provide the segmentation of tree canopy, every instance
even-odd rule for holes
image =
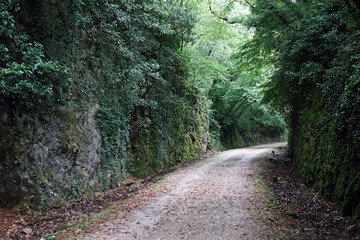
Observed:
[[[352,214],[359,219],[360,213],[359,197],[353,192],[359,190],[359,149],[360,139],[359,129],[360,118],[359,37],[360,10],[358,1],[342,1],[338,0],[324,1],[288,1],[267,0],[263,1],[252,1],[251,13],[246,21],[249,27],[256,29],[252,40],[242,48],[243,58],[242,67],[253,64],[258,70],[271,66],[271,70],[267,80],[263,85],[265,89],[265,100],[281,111],[285,113],[288,119],[290,134],[289,141],[290,153],[294,163],[294,167],[306,183],[313,186],[324,195],[334,199],[342,206],[344,213]]]
[[[284,132],[285,124],[280,115],[275,110],[262,103],[262,92],[259,86],[265,82],[266,73],[270,68],[265,68],[258,71],[253,71],[248,67],[241,67],[241,57],[240,49],[251,41],[254,30],[247,28],[244,24],[249,14],[249,7],[238,1],[218,1],[199,1],[195,9],[198,19],[191,37],[192,41],[185,46],[184,52],[189,57],[188,70],[188,83],[193,85],[200,95],[205,96],[208,100],[209,113],[211,118],[211,129],[225,147],[232,148],[246,145],[266,139],[270,140],[275,137],[279,137]]]

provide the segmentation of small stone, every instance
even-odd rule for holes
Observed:
[[[31,235],[33,231],[32,230],[31,228],[24,228],[21,232],[25,234],[26,235]]]
[[[70,210],[70,214],[75,215],[79,214],[74,210]]]
[[[98,198],[102,197],[102,193],[96,192],[95,194],[94,192],[94,197],[97,198]]]

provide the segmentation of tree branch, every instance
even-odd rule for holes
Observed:
[[[240,102],[244,101],[245,99],[246,101],[246,96],[243,96],[240,100],[234,101],[228,109],[226,113],[225,114],[226,117],[233,109],[236,105],[237,104]]]
[[[236,24],[239,22],[231,21],[226,17],[222,17],[217,15],[212,9],[211,4],[211,0],[208,0],[209,8],[210,12],[216,17],[230,24]]]
[[[232,114],[229,113],[229,118],[233,118],[239,110],[245,105],[246,105],[248,99],[245,97],[244,97],[241,103],[240,103]],[[238,119],[236,118],[234,118],[234,119]]]
[[[252,8],[256,8],[247,0],[244,1]]]
[[[234,116],[234,119],[238,120],[240,118],[247,108],[251,106],[253,102],[249,102],[245,105],[244,106],[242,110],[241,110],[237,116]]]

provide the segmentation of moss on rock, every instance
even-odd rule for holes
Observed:
[[[291,134],[290,141],[290,153],[293,160],[293,166],[295,170],[306,184],[312,187],[322,195],[333,200],[341,206],[343,213],[347,215],[352,215],[355,219],[360,220],[359,210],[360,208],[360,167],[357,162],[359,158],[359,151],[357,146],[342,144],[334,130],[336,127],[336,118],[331,118],[324,112],[321,97],[321,93],[318,92],[314,97],[310,108],[301,112],[299,120],[297,123],[297,130]]]

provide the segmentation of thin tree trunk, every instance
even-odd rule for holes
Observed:
[[[249,102],[248,104],[244,106],[244,107],[235,118],[237,120],[240,118],[247,108],[251,106],[252,102]]]
[[[247,98],[245,97],[247,96],[243,96],[240,100],[234,101],[234,102],[229,108],[225,114],[225,116],[231,113],[231,112],[238,103],[241,102],[240,105],[240,107],[242,103],[243,105],[244,100],[245,102]],[[234,113],[238,110],[238,108],[236,109]]]
[[[183,52],[184,44],[184,33],[182,33],[181,44],[181,54]]]
[[[233,113],[232,113],[230,118],[231,118],[236,115],[236,114],[241,108],[242,107],[245,105],[248,99],[247,98],[245,99],[241,102]]]

